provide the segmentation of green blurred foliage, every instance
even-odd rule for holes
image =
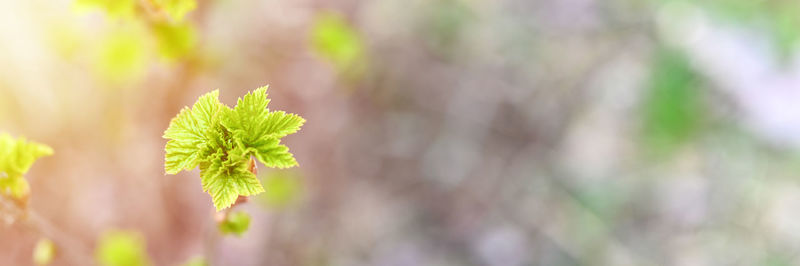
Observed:
[[[721,16],[735,23],[745,23],[765,28],[769,33],[773,35],[773,40],[778,54],[785,58],[794,53],[800,39],[800,2],[796,1],[770,0],[755,1],[753,0],[716,0],[707,2],[707,7]]]
[[[661,48],[656,52],[648,92],[644,99],[643,108],[643,128],[646,147],[659,154],[668,153],[695,136],[703,123],[704,108],[700,93],[700,82],[684,55],[679,52],[665,48]]]
[[[800,44],[800,1],[770,0],[713,0],[705,1],[669,0],[657,0],[662,3],[671,2],[685,2],[700,6],[709,11],[716,17],[724,20],[730,23],[752,27],[761,30],[765,30],[771,37],[778,55],[783,59],[788,59],[794,54]]]
[[[198,6],[196,0],[153,0],[153,3],[162,10],[174,21],[179,22],[183,20],[187,13],[193,10]]]
[[[108,266],[140,266],[151,265],[149,256],[147,255],[144,238],[139,233],[131,231],[109,231],[104,234],[99,241],[96,253],[96,257],[98,264]]]
[[[139,26],[132,25],[128,26],[121,26],[116,30],[110,33],[101,41],[99,49],[94,61],[94,71],[104,80],[113,83],[121,83],[130,82],[139,79],[145,72],[148,61],[147,39],[146,32]]]
[[[629,193],[620,188],[618,184],[612,183],[595,183],[576,189],[575,197],[586,209],[605,221],[609,221],[617,217],[622,210],[624,210],[625,204],[629,199]]]
[[[196,45],[197,41],[197,34],[193,26],[187,23],[176,24],[166,23],[158,23],[153,26],[153,31],[156,37],[158,46],[159,54],[163,59],[174,60],[184,57],[189,54]]]
[[[47,37],[47,44],[51,46],[56,53],[61,57],[68,60],[74,59],[79,53],[84,45],[84,36],[75,28],[69,25],[58,24],[48,29],[46,39]]]
[[[422,29],[423,33],[426,37],[425,41],[429,46],[439,54],[449,58],[453,58],[457,51],[452,48],[459,43],[465,30],[467,30],[472,20],[475,19],[475,15],[468,5],[459,0],[438,0],[430,2],[430,6],[427,7],[425,18],[423,21]]]
[[[772,25],[775,36],[777,47],[779,54],[785,58],[791,57],[795,52],[800,42],[800,1],[783,1],[782,7],[775,10],[772,20]]]
[[[79,49],[85,41],[76,31],[65,27],[55,27],[50,37],[56,51],[67,59],[72,58],[76,52],[90,52],[93,73],[102,81],[104,86],[128,84],[141,79],[157,55],[161,58],[171,62],[187,58],[198,43],[197,31],[192,23],[183,21],[187,13],[197,8],[197,2],[193,0],[158,0],[146,1],[124,0],[76,0],[72,5],[77,11],[99,9],[108,17],[116,20],[111,22],[106,34],[98,41],[98,46],[83,50]]]
[[[793,265],[791,259],[785,255],[779,254],[777,254],[773,252],[769,252],[764,258],[762,262],[761,261],[761,265],[768,266],[788,266]]]
[[[20,178],[4,177],[0,179],[0,194],[19,200],[21,202],[25,202],[29,196],[30,192],[30,188],[29,184],[26,179],[19,177]]]
[[[29,141],[22,137],[15,139],[8,134],[2,133],[0,136],[0,195],[4,195],[14,199],[25,205],[30,192],[30,187],[24,176],[36,160],[44,156],[48,156],[53,154],[53,149],[43,144]]]
[[[572,229],[571,236],[579,246],[582,254],[581,260],[585,260],[585,265],[591,264],[591,259],[601,254],[606,246],[609,239],[609,233],[608,226],[605,221],[601,220],[593,213],[588,211],[581,206],[568,206],[569,220],[567,222]]]
[[[343,18],[340,14],[328,11],[318,14],[315,19],[313,27],[311,31],[311,45],[316,53],[321,57],[328,61],[342,74],[351,78],[357,78],[361,76],[366,69],[366,50],[363,38],[359,32]]]
[[[51,263],[55,256],[56,252],[56,248],[54,243],[50,239],[44,238],[40,238],[37,242],[34,248],[33,253],[33,260],[35,264],[40,265],[47,265]]]
[[[248,230],[250,225],[251,217],[246,212],[240,211],[236,211],[238,212],[233,212],[227,215],[225,219],[219,225],[219,230],[223,235],[232,234],[238,236],[240,236]]]
[[[182,266],[207,266],[209,265],[207,261],[204,257],[200,256],[196,256],[183,263]]]
[[[81,11],[86,10],[97,9],[101,10],[110,17],[116,19],[123,19],[132,18],[136,11],[136,0],[75,0],[73,3],[73,7],[77,10]]]
[[[284,208],[296,203],[300,200],[303,194],[303,190],[304,186],[301,178],[297,172],[293,170],[271,170],[262,180],[266,192],[258,195],[258,200],[271,208]]]
[[[749,20],[753,19],[759,15],[758,12],[763,10],[764,4],[765,1],[753,0],[711,0],[704,3],[707,7],[721,15],[730,19],[739,20]],[[674,0],[670,2],[675,2]]]

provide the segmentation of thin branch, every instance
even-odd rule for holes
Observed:
[[[27,226],[35,231],[41,236],[51,239],[56,245],[58,249],[63,251],[56,254],[64,254],[69,261],[71,265],[91,265],[95,262],[90,258],[92,253],[86,245],[72,236],[64,233],[36,212],[28,208],[24,209],[11,202],[4,196],[0,195],[0,208],[5,213],[10,212],[13,217],[20,218],[19,221],[23,221]]]

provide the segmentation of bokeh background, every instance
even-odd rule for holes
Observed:
[[[32,188],[29,209],[0,208],[0,265],[32,265],[31,253],[38,238],[53,238],[57,247],[56,265],[93,265],[99,237],[112,230],[137,233],[153,265],[179,265],[195,257],[214,265],[492,265],[799,265],[800,239],[800,2],[781,0],[494,0],[251,1],[233,0],[164,1],[160,0],[0,0],[0,131],[51,145],[56,154],[37,161],[27,176]],[[222,102],[232,106],[247,91],[270,83],[271,108],[299,114],[308,121],[301,131],[284,139],[301,166],[290,170],[259,169],[267,192],[236,208],[253,215],[250,231],[240,237],[218,235],[210,197],[202,191],[197,170],[167,177],[163,171],[163,133],[171,118],[205,92],[220,88]]]

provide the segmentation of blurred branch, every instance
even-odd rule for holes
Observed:
[[[2,210],[4,215],[9,213],[13,216],[12,219],[19,218],[19,221],[23,221],[27,226],[35,231],[42,236],[50,239],[56,243],[57,249],[62,250],[57,254],[64,254],[67,259],[71,262],[70,265],[90,265],[94,264],[91,250],[82,242],[70,235],[66,234],[33,210],[29,209],[23,209],[19,207],[4,196],[0,195],[0,210]]]
[[[204,255],[206,260],[210,265],[214,265],[214,258],[216,255],[216,251],[220,237],[219,230],[220,224],[226,221],[234,207],[239,206],[249,201],[249,197],[240,195],[234,203],[228,208],[213,214],[214,222],[209,224],[212,225],[206,228],[204,243]],[[258,175],[257,164],[253,158],[250,158],[248,170],[256,176]]]

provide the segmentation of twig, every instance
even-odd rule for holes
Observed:
[[[204,243],[204,251],[206,260],[210,265],[214,265],[214,257],[216,253],[217,243],[219,239],[219,235],[217,232],[219,224],[225,221],[234,207],[245,203],[249,201],[249,197],[240,195],[232,205],[224,210],[213,214],[214,219],[214,223],[209,223],[212,225],[205,230],[206,237]],[[251,157],[248,169],[251,173],[257,176],[258,171],[256,161]]]
[[[40,235],[50,239],[57,245],[58,249],[65,251],[56,253],[63,254],[71,261],[70,265],[92,265],[93,261],[90,257],[91,251],[85,244],[71,236],[64,233],[58,229],[36,212],[28,208],[24,209],[12,203],[5,197],[0,194],[0,205],[4,211],[9,211],[21,221],[25,221],[27,226],[35,231]]]

